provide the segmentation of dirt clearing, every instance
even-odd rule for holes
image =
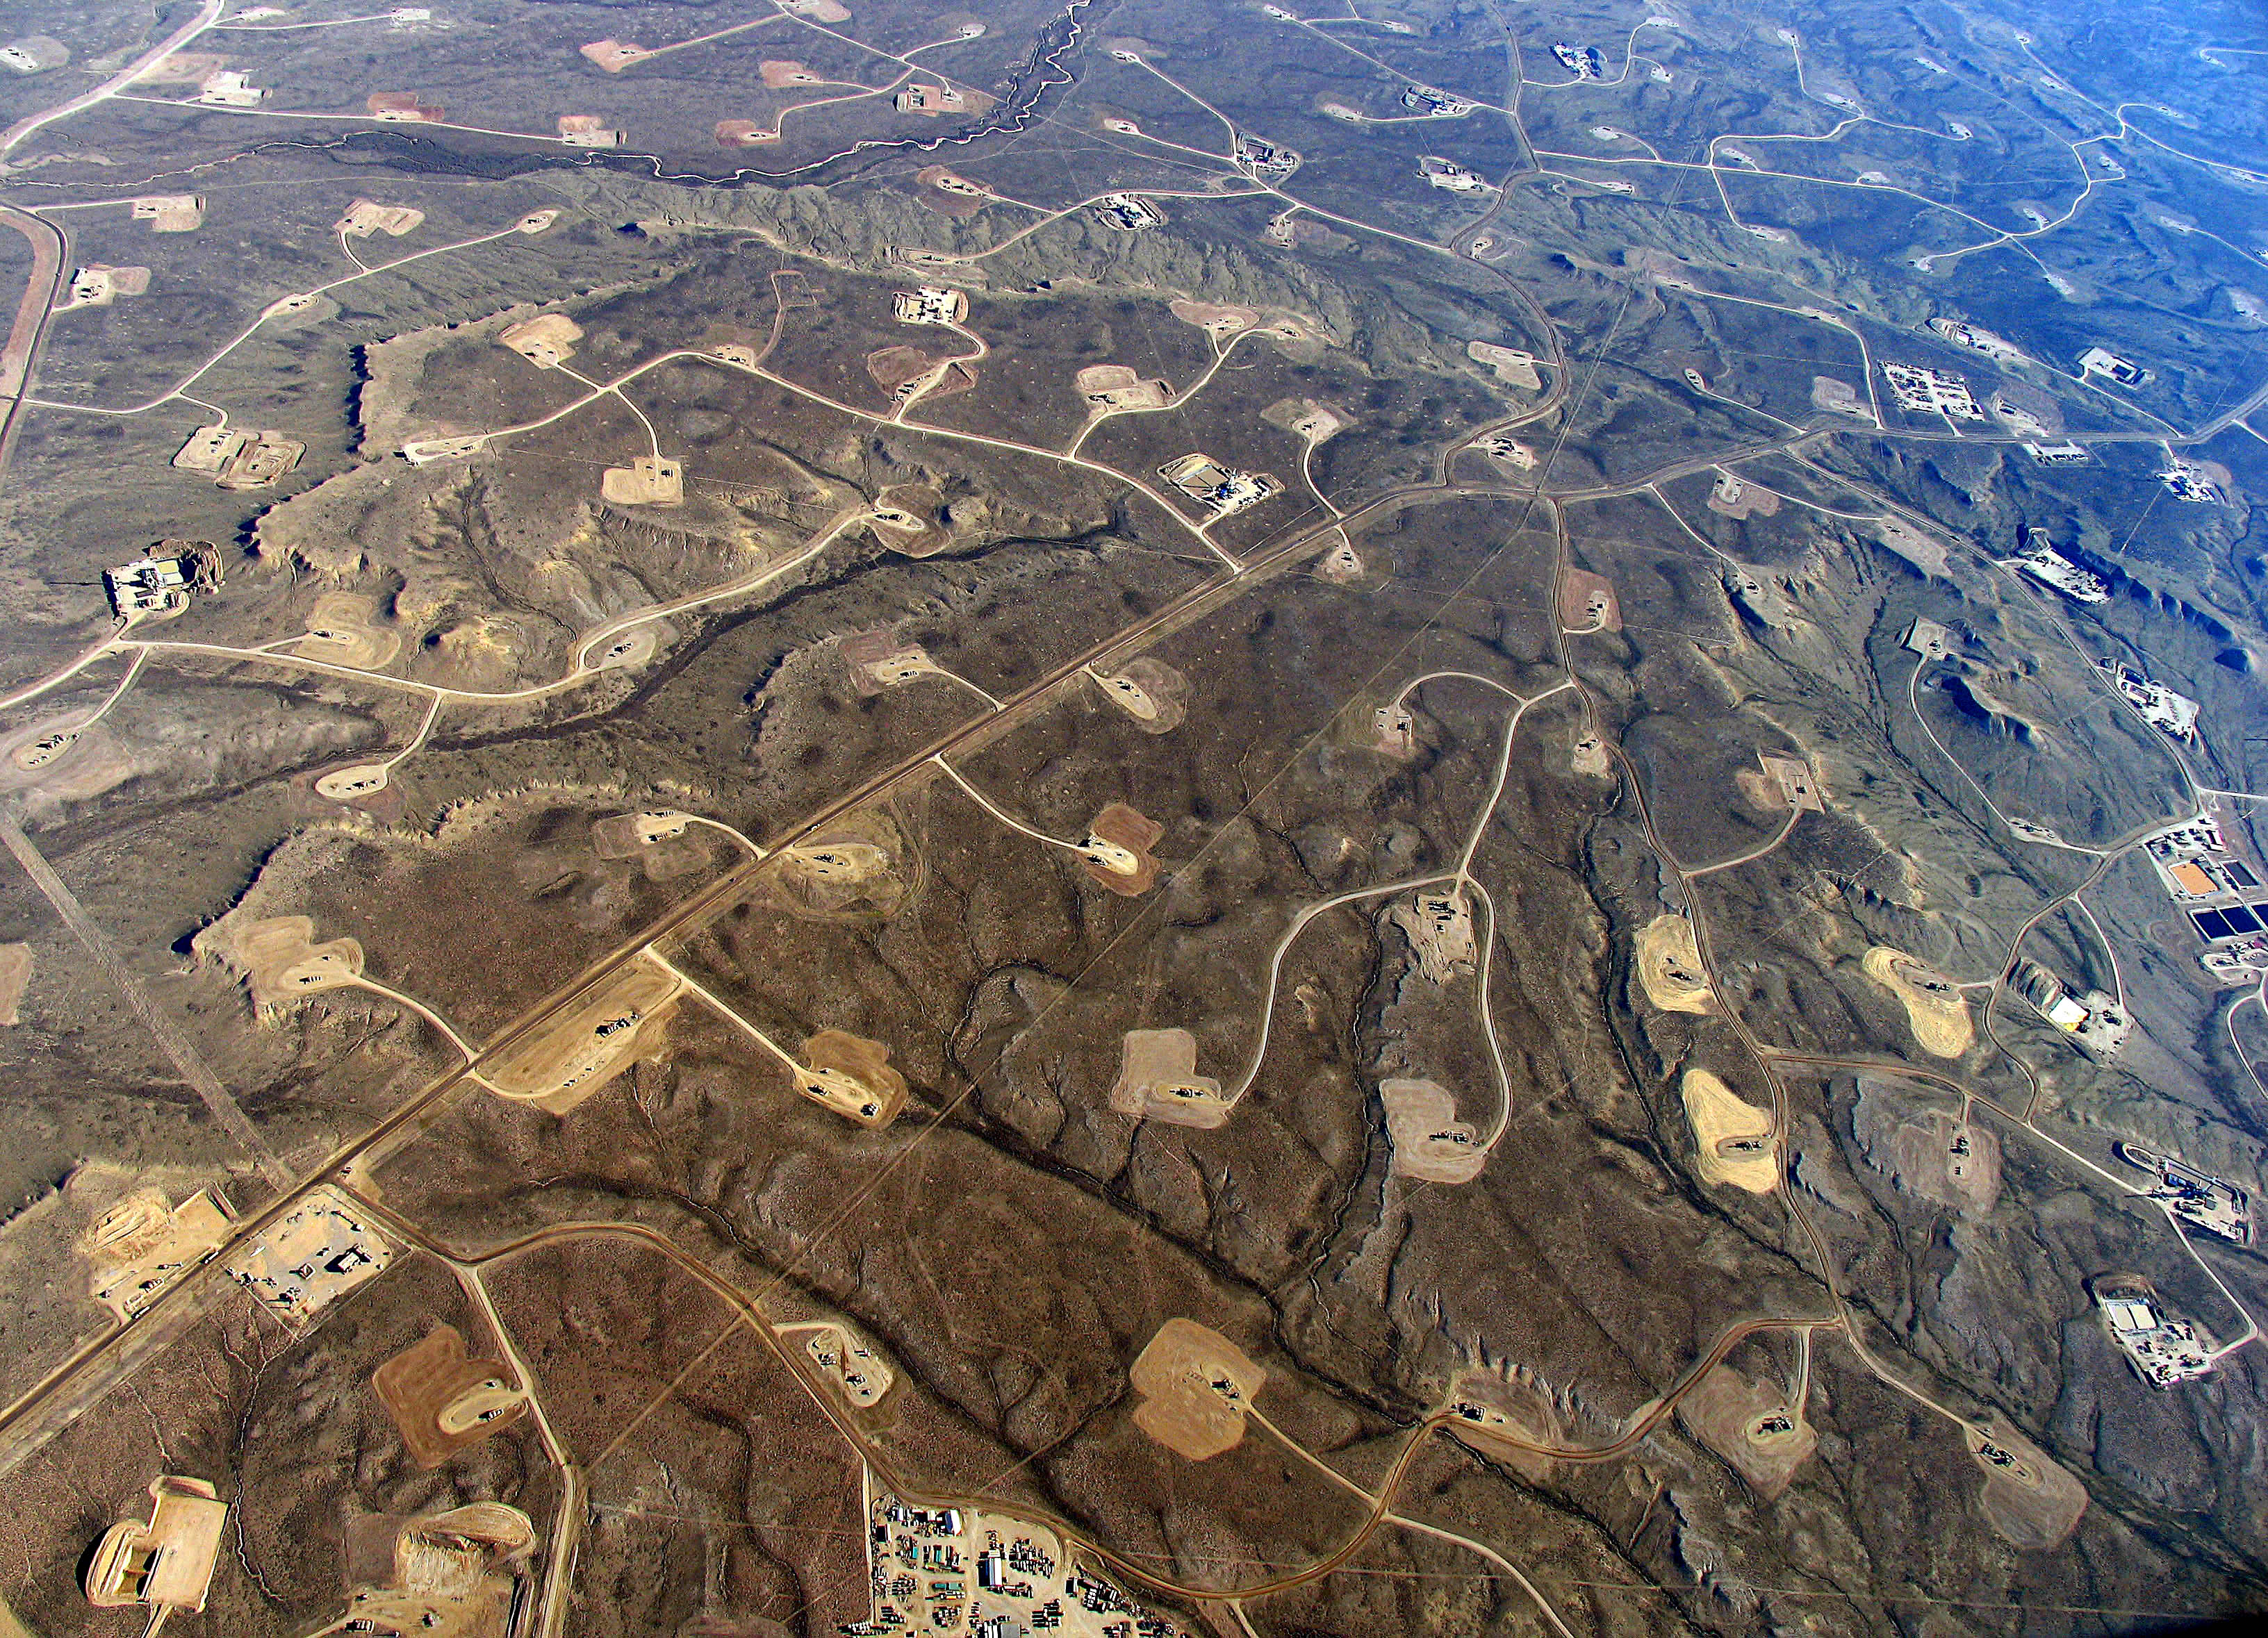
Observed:
[[[1133,1413],[1136,1424],[1153,1439],[1191,1461],[1203,1461],[1236,1446],[1244,1437],[1248,1409],[1266,1379],[1266,1372],[1219,1333],[1184,1318],[1174,1318],[1160,1327],[1129,1372],[1130,1384],[1142,1399]]]
[[[1867,976],[1892,993],[1904,1007],[1914,1039],[1923,1051],[1939,1058],[1957,1059],[1968,1050],[1973,1039],[1973,1026],[1964,997],[1951,981],[1908,954],[1884,945],[1868,949],[1860,964]]]

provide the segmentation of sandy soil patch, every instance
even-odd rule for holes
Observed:
[[[468,1357],[462,1335],[452,1326],[441,1323],[414,1345],[379,1364],[372,1376],[372,1387],[421,1468],[431,1469],[522,1417],[527,1408],[526,1394],[507,1367],[496,1362]]]
[[[1563,1436],[1563,1423],[1549,1397],[1542,1389],[1519,1377],[1484,1369],[1469,1369],[1459,1373],[1451,1385],[1447,1406],[1456,1417],[1447,1427],[1458,1437],[1477,1446],[1533,1483],[1546,1480],[1555,1465],[1551,1458],[1527,1446],[1558,1444]]]
[[[254,1003],[265,1014],[287,1006],[302,996],[351,987],[363,971],[364,955],[358,942],[350,937],[316,942],[312,918],[300,914],[257,919],[241,918],[241,911],[232,911],[195,936],[191,948],[199,959],[214,959],[247,982]]]
[[[1697,1147],[1697,1168],[1705,1183],[1731,1186],[1758,1194],[1770,1194],[1778,1184],[1778,1156],[1772,1113],[1741,1100],[1713,1072],[1694,1068],[1686,1072],[1681,1083],[1682,1101]]]
[[[1359,580],[1366,571],[1366,565],[1359,555],[1345,539],[1342,538],[1314,560],[1316,572],[1325,580],[1335,584],[1348,584]]]
[[[1528,351],[1476,340],[1467,342],[1467,356],[1490,371],[1499,383],[1531,392],[1542,390],[1543,384],[1535,356]]]
[[[845,1326],[833,1321],[814,1323],[806,1327],[780,1327],[784,1333],[799,1333],[803,1335],[805,1350],[826,1382],[848,1402],[858,1409],[871,1408],[889,1392],[896,1379],[894,1369],[872,1346]]]
[[[1197,1052],[1194,1036],[1185,1028],[1130,1031],[1123,1039],[1121,1076],[1109,1092],[1109,1107],[1122,1114],[1201,1129],[1215,1129],[1225,1122],[1232,1106],[1217,1079],[1196,1073]]]
[[[1936,1110],[1899,1127],[1890,1138],[1885,1157],[1897,1181],[1920,1198],[1975,1215],[1988,1213],[1998,1201],[2001,1155],[1998,1136],[1984,1128],[1963,1123],[1953,1113]]]
[[[1875,519],[1872,527],[1883,546],[1927,575],[1943,576],[1947,573],[1948,550],[1946,545],[1901,522],[1891,519]]]
[[[1711,511],[1734,519],[1777,515],[1780,506],[1780,496],[1728,472],[1719,472],[1706,504]]]
[[[1154,885],[1161,866],[1148,850],[1165,834],[1165,827],[1123,803],[1112,803],[1101,811],[1089,826],[1088,846],[1102,843],[1120,851],[1118,857],[1131,855],[1131,868],[1116,870],[1092,857],[1082,861],[1081,867],[1092,880],[1121,896],[1138,896]]]
[[[605,71],[615,73],[654,54],[648,48],[609,38],[584,45],[579,48],[580,54]]]
[[[1129,411],[1162,408],[1173,400],[1173,387],[1162,379],[1143,379],[1133,367],[1116,364],[1097,364],[1080,369],[1074,377],[1074,389],[1092,408],[1108,411]]]
[[[1133,1414],[1136,1425],[1154,1440],[1192,1461],[1203,1461],[1236,1446],[1244,1436],[1248,1409],[1267,1378],[1265,1371],[1219,1333],[1182,1317],[1167,1320],[1152,1337],[1130,1370],[1130,1383],[1141,1399]]]
[[[1328,253],[1336,253],[1352,249],[1356,242],[1352,237],[1339,232],[1319,222],[1300,217],[1290,224],[1288,231],[1292,244],[1300,248]]]
[[[814,920],[884,919],[894,914],[912,891],[917,860],[895,824],[883,811],[864,810],[836,821],[800,844],[776,854],[776,867],[765,876],[767,899],[796,915]]]
[[[1847,381],[1822,376],[1815,376],[1812,382],[1811,403],[1814,409],[1853,415],[1872,421],[1872,412],[1860,398],[1856,388]]]
[[[1439,1083],[1425,1080],[1396,1079],[1382,1082],[1379,1091],[1385,1111],[1394,1173],[1445,1184],[1462,1184],[1480,1174],[1487,1157],[1477,1146],[1476,1128],[1456,1118],[1454,1096]]]
[[[1798,1467],[1813,1454],[1817,1443],[1815,1431],[1798,1412],[1786,1405],[1785,1392],[1771,1385],[1754,1382],[1721,1363],[1710,1370],[1678,1403],[1676,1415],[1690,1435],[1732,1465],[1762,1500],[1771,1501],[1785,1491]]]
[[[1268,405],[1261,413],[1263,421],[1302,438],[1312,444],[1321,444],[1353,423],[1353,417],[1310,398],[1285,398]]]
[[[1980,1510],[1994,1531],[2020,1548],[2042,1552],[2059,1545],[2073,1532],[2090,1499],[2082,1481],[2048,1458],[2035,1444],[1996,1418],[1984,1428],[1963,1427],[1964,1443],[1985,1475],[1978,1497]]]
[[[401,636],[379,623],[372,598],[355,593],[332,591],[319,598],[307,620],[307,635],[294,645],[301,657],[355,669],[376,671],[389,664],[400,652]]]
[[[545,313],[512,325],[497,334],[497,342],[543,368],[551,368],[575,356],[572,343],[583,338],[582,327],[563,313]]]
[[[591,832],[593,851],[600,860],[636,860],[648,880],[666,881],[700,873],[711,867],[715,858],[711,830],[693,827],[688,815],[675,811],[651,809],[600,819],[593,823]]]
[[[1867,976],[1888,989],[1904,1004],[1916,1043],[1926,1052],[1940,1058],[1957,1059],[1969,1048],[1973,1038],[1973,1027],[1965,999],[1951,981],[1911,956],[1889,947],[1879,946],[1868,950],[1861,960]]]
[[[531,1103],[554,1115],[564,1115],[606,1085],[640,1055],[659,1049],[667,1020],[674,1011],[680,984],[674,975],[642,959],[630,961],[596,981],[533,1031],[482,1065],[482,1074],[501,1097]]]
[[[1787,804],[1779,787],[1758,770],[1742,768],[1734,770],[1734,778],[1739,797],[1753,812],[1766,815],[1785,814]]]
[[[1256,326],[1262,320],[1259,310],[1244,305],[1211,304],[1176,298],[1169,303],[1169,311],[1175,319],[1204,329],[1218,338],[1235,334]]]
[[[349,238],[367,238],[380,231],[394,239],[402,237],[423,223],[425,213],[415,208],[386,205],[359,197],[351,202],[334,230]]]
[[[1155,735],[1169,732],[1185,719],[1189,686],[1186,677],[1174,668],[1146,655],[1130,659],[1116,672],[1107,673],[1089,670],[1088,674],[1106,700],[1127,714],[1142,731]]]
[[[602,473],[601,498],[612,505],[675,508],[684,503],[682,464],[670,458],[645,456],[634,459],[628,467],[608,467]]]
[[[207,53],[176,52],[167,55],[141,72],[135,79],[140,84],[199,84],[226,67],[226,59],[223,55]]]
[[[809,1038],[805,1044],[798,1090],[805,1096],[865,1128],[879,1128],[888,1125],[902,1108],[909,1090],[904,1076],[888,1064],[888,1050],[881,1042],[828,1028]]]
[[[1603,630],[1619,633],[1623,628],[1617,599],[1611,582],[1594,573],[1571,568],[1566,570],[1560,587],[1559,616],[1562,626],[1570,630]]]
[[[1704,973],[1691,922],[1675,912],[1661,914],[1638,934],[1637,963],[1641,987],[1653,1005],[1668,1011],[1706,1014],[1715,1011],[1713,995]]]
[[[26,943],[0,944],[0,1026],[14,1026],[19,1023],[21,1002],[33,970],[33,951]]]
[[[1387,921],[1403,933],[1410,945],[1420,975],[1438,984],[1475,971],[1478,954],[1471,902],[1461,890],[1422,889],[1410,901],[1397,904],[1388,913]]]

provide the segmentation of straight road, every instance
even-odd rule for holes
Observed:
[[[0,839],[121,995],[157,1045],[202,1099],[217,1121],[254,1157],[265,1179],[279,1188],[289,1188],[295,1179],[176,1022],[158,1007],[137,976],[127,966],[114,944],[88,913],[70,887],[29,840],[12,814],[0,813]]]

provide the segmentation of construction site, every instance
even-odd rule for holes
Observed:
[[[2090,1289],[2110,1337],[2138,1377],[2153,1388],[2163,1390],[2212,1375],[2217,1357],[2190,1321],[2168,1313],[2149,1281],[2136,1274],[2103,1274],[2090,1282]]]
[[[845,1638],[906,1634],[910,1638],[1188,1638],[1179,1624],[1145,1609],[1112,1581],[1079,1561],[1056,1532],[1030,1520],[971,1503],[918,1503],[886,1491],[873,1494],[866,1505],[872,1613],[868,1620],[839,1627]]]

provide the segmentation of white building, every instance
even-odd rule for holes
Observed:
[[[104,584],[114,613],[120,619],[173,613],[187,606],[190,586],[189,566],[183,559],[147,557],[104,571]]]
[[[2170,1318],[2163,1312],[2148,1282],[2137,1275],[2114,1275],[2095,1281],[2093,1293],[2114,1341],[2141,1379],[2160,1390],[2210,1375],[2215,1362],[2190,1322]]]
[[[2145,385],[2150,378],[2149,372],[2099,346],[2090,348],[2080,356],[2079,362],[2082,377],[2099,376],[2120,386],[2133,388]]]

